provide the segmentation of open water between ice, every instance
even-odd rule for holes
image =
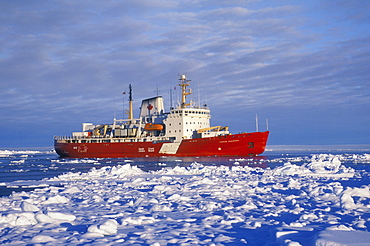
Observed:
[[[239,158],[232,157],[101,159],[60,159],[51,149],[0,150],[0,244],[19,245],[25,244],[76,245],[264,245],[367,245],[370,240],[370,146],[275,146],[270,146],[263,156]]]

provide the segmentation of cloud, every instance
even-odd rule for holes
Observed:
[[[112,1],[98,2],[94,1],[2,2],[0,49],[0,102],[2,113],[0,119],[8,125],[15,121],[32,122],[44,119],[55,121],[56,132],[68,118],[75,122],[109,119],[122,100],[122,91],[126,90],[129,83],[134,84],[135,108],[139,107],[140,99],[153,96],[157,86],[170,105],[168,91],[176,85],[178,73],[187,73],[195,90],[201,90],[201,100],[218,110],[212,114],[219,120],[226,111],[240,114],[243,110],[253,114],[273,108],[275,113],[283,114],[286,109],[296,111],[302,108],[317,111],[340,109],[344,113],[352,107],[361,107],[364,111],[369,103],[369,23],[364,21],[369,16],[361,4],[347,6],[344,0],[332,7],[327,2],[313,3],[267,3],[255,1],[157,1]],[[192,99],[199,102],[198,93],[193,93]],[[361,15],[355,16],[357,10]]]

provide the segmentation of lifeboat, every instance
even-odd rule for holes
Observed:
[[[148,123],[144,126],[144,130],[149,131],[159,131],[163,130],[163,126],[162,124],[158,124]]]

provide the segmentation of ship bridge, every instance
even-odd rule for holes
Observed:
[[[164,121],[167,130],[166,135],[169,137],[175,137],[177,140],[189,138],[193,138],[195,132],[199,129],[206,128],[210,127],[210,111],[207,109],[200,109],[182,108],[178,108],[170,111],[167,118]]]
[[[176,108],[171,109],[166,119],[162,120],[166,127],[166,134],[165,136],[175,140],[176,141],[180,141],[183,139],[188,139],[201,137],[209,131],[203,131],[206,133],[200,134],[197,132],[201,129],[210,129],[210,119],[211,117],[209,109],[205,107],[193,106],[189,103],[187,103],[186,97],[192,93],[192,91],[186,87],[190,85],[190,80],[187,80],[186,75],[180,75],[180,81],[179,85],[182,90],[182,100],[180,105]],[[221,133],[229,134],[223,128]],[[213,135],[220,134],[219,132],[213,131]]]

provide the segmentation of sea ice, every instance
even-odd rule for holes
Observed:
[[[330,230],[326,230],[319,233],[315,242],[315,246],[338,246],[349,245],[364,246],[368,246],[370,241],[370,232],[360,231],[354,231],[334,230],[336,231]]]
[[[340,204],[341,208],[346,209],[355,209],[357,207],[355,203],[353,198],[349,194],[345,193],[340,197]]]
[[[239,165],[225,166],[206,166],[196,162],[187,167],[165,167],[157,171],[144,172],[134,165],[135,161],[126,162],[127,164],[110,167],[94,168],[87,172],[67,173],[41,182],[50,185],[27,192],[14,193],[10,196],[0,198],[0,243],[82,245],[239,245],[247,244],[264,245],[342,245],[346,243],[364,245],[369,242],[370,208],[368,204],[370,197],[370,184],[350,185],[364,174],[342,164],[344,159],[354,157],[323,154],[305,158],[286,159],[286,163],[272,168],[250,167],[243,165],[243,160],[238,158]],[[37,180],[32,184],[37,186]]]
[[[31,239],[32,244],[33,243],[43,243],[54,242],[57,240],[51,237],[52,236],[42,235],[37,235],[35,236]]]
[[[39,208],[33,204],[31,204],[26,201],[22,201],[21,206],[22,211],[26,211],[33,212],[39,211]]]
[[[104,221],[104,222],[92,225],[88,228],[88,232],[91,233],[95,233],[97,236],[98,234],[105,235],[112,235],[117,233],[117,229],[118,225],[117,221],[113,219],[108,219]]]

